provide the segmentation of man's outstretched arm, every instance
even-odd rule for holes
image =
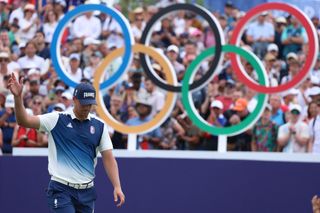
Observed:
[[[22,98],[23,82],[22,84],[23,80],[22,78],[19,83],[14,74],[15,73],[12,73],[8,82],[8,88],[14,96],[15,104],[14,109],[15,107],[15,111],[16,119],[18,124],[24,127],[31,128],[39,129],[40,125],[40,121],[38,117],[34,116],[28,115],[23,104]]]

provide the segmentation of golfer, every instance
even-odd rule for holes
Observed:
[[[49,136],[48,143],[48,161],[49,159],[48,169],[51,176],[47,193],[48,204],[51,212],[68,213],[74,212],[91,213],[94,211],[94,203],[96,199],[96,193],[93,180],[95,175],[94,171],[97,161],[97,152],[100,151],[106,172],[114,188],[114,200],[119,208],[124,203],[125,197],[122,191],[119,176],[117,163],[112,153],[113,147],[107,130],[107,126],[101,120],[90,113],[92,105],[96,104],[95,96],[96,92],[91,84],[81,83],[75,88],[73,97],[74,107],[72,110],[64,112],[56,112],[35,116],[28,115],[23,104],[22,95],[23,86],[22,79],[19,83],[13,73],[8,82],[8,88],[14,96],[15,105],[16,119],[18,124],[27,128],[34,128],[39,130],[48,132]]]

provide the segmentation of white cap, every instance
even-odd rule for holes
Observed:
[[[9,53],[7,52],[0,52],[0,58],[9,58]]]
[[[263,16],[268,15],[268,11],[264,11],[260,14]]]
[[[34,68],[33,68],[29,70],[27,74],[29,76],[35,74],[40,75],[40,71]]]
[[[66,3],[65,0],[56,0],[55,3],[60,5],[64,7],[66,7]]]
[[[313,75],[311,75],[310,80],[312,84],[316,84],[316,85],[320,84],[320,80],[317,76]]]
[[[290,112],[291,111],[296,110],[300,112],[302,111],[302,109],[300,105],[296,104],[290,104],[289,107]]]
[[[169,47],[168,45],[167,52],[174,51],[175,53],[179,53],[179,48],[175,45],[170,45]]]
[[[25,5],[27,6],[24,7],[24,10],[35,10],[35,6],[32,4],[29,3]]]
[[[91,44],[98,45],[101,43],[100,41],[91,37],[88,37],[84,39],[83,44],[86,46]]]
[[[10,94],[6,96],[5,107],[8,108],[13,108],[15,104],[14,103],[14,96],[11,94]]]
[[[79,61],[80,61],[80,55],[76,53],[73,53],[69,56],[70,60],[75,59]]]
[[[25,48],[26,47],[26,43],[24,42],[20,42],[18,46],[20,48],[18,49]]]
[[[278,23],[282,23],[286,24],[287,22],[285,18],[283,17],[279,17],[277,18],[276,19],[277,24]]]
[[[296,53],[292,52],[291,52],[287,54],[286,59],[288,59],[292,58],[296,60],[298,60],[298,57]]]
[[[4,3],[7,4],[8,2],[8,0],[0,0],[0,3]]]
[[[61,97],[64,97],[69,100],[72,100],[73,97],[71,93],[67,91],[66,91],[62,93]]]
[[[309,96],[315,96],[320,95],[320,87],[316,86],[312,87],[309,91]]]
[[[223,103],[222,102],[218,100],[214,100],[213,102],[212,100],[211,106],[210,104],[211,108],[215,107],[221,109],[223,109]]]
[[[54,105],[53,109],[58,108],[62,109],[62,111],[65,111],[66,109],[65,105],[62,103],[58,103]]]
[[[297,89],[293,88],[290,89],[282,93],[282,96],[285,97],[289,95],[298,95],[299,93],[299,91]]]
[[[267,50],[268,52],[273,51],[277,51],[278,53],[279,50],[277,45],[273,43],[272,43],[268,45]]]

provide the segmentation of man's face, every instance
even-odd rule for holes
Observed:
[[[32,44],[28,44],[28,45],[25,50],[26,54],[30,57],[33,57],[35,55],[36,51],[36,49],[34,45]]]
[[[146,82],[145,80],[145,87],[147,91],[147,92],[151,93],[153,91],[154,87],[153,82],[152,84],[151,80],[147,80]]]
[[[139,116],[144,116],[142,117],[147,116],[151,113],[149,112],[151,112],[150,107],[143,104],[138,104],[137,109],[136,107],[137,111],[137,114],[138,112]]]
[[[281,100],[280,97],[276,96],[271,96],[270,100],[270,104],[272,107],[272,108],[276,109],[280,108],[281,104]]]
[[[71,69],[76,71],[79,67],[80,62],[76,59],[71,59],[70,61],[70,65]]]
[[[74,110],[79,119],[85,119],[87,118],[89,113],[90,113],[92,106],[92,104],[86,105],[81,105],[79,100],[76,98],[74,98]]]

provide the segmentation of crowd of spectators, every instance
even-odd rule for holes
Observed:
[[[29,114],[37,115],[53,111],[72,110],[73,89],[64,83],[58,76],[52,64],[50,53],[50,46],[55,28],[66,12],[71,9],[65,0],[47,0],[46,5],[40,8],[25,0],[14,0],[11,4],[6,0],[0,0],[0,138],[0,146],[4,153],[10,153],[13,147],[46,147],[48,143],[46,134],[33,129],[28,129],[18,126],[15,121],[13,97],[6,88],[8,77],[12,72],[24,82],[23,100]],[[247,131],[228,138],[228,150],[236,151],[320,152],[320,56],[304,81],[298,86],[282,93],[270,95],[267,106],[258,121]],[[263,62],[271,86],[277,86],[291,80],[300,70],[308,54],[308,38],[305,30],[297,19],[289,14],[276,16],[270,11],[265,11],[247,25],[241,41],[242,48],[254,52]],[[82,14],[70,22],[61,39],[61,60],[69,77],[75,81],[92,83],[95,70],[103,59],[112,51],[124,45],[123,35],[120,27],[116,20],[103,13],[95,11]],[[221,128],[238,124],[243,120],[255,109],[257,102],[257,92],[250,89],[237,79],[230,62],[229,55],[225,53],[222,67],[208,85],[192,93],[194,105],[198,112],[208,123]],[[198,15],[188,11],[179,11],[158,21],[153,29],[150,45],[165,55],[172,64],[180,83],[189,64],[205,49],[215,45],[214,35],[208,24]],[[152,119],[163,107],[167,92],[158,88],[145,74],[140,64],[139,55],[135,53],[129,69],[118,84],[107,90],[102,91],[104,104],[112,116],[119,121],[128,125],[139,125]],[[184,109],[180,95],[171,114],[160,127],[146,134],[138,135],[138,149],[197,150],[217,150],[218,137],[204,132],[192,123]],[[167,0],[154,5],[143,5],[131,11],[128,17],[135,42],[139,43],[144,28],[149,19],[163,7],[167,5]],[[223,30],[226,42],[228,42],[235,25],[246,14],[234,6],[231,2],[227,2],[223,13],[212,12],[219,22]],[[110,128],[110,134],[115,148],[126,149],[128,136]],[[116,58],[105,70],[104,80],[110,77],[117,69],[122,62],[121,58]],[[251,64],[242,58],[242,65],[252,80],[257,81],[257,74]],[[203,61],[197,71],[194,79],[200,79],[208,69],[212,58]],[[152,68],[165,81],[166,77],[156,59],[151,59]],[[320,26],[318,17],[313,17],[312,21],[319,34]],[[118,10],[122,11],[120,5],[113,5]]]

